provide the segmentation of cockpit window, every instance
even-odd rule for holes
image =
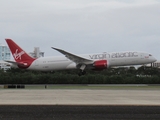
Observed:
[[[149,56],[152,56],[150,53]]]

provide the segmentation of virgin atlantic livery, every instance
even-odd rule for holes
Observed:
[[[64,50],[53,47],[51,47],[64,55],[65,56],[55,56],[47,57],[33,58],[30,56],[20,47],[12,40],[10,39],[6,39],[6,41],[10,49],[15,61],[5,61],[11,63],[12,63],[12,67],[17,67],[23,69],[33,70],[42,71],[50,71],[63,70],[74,69],[78,69],[80,70],[80,74],[85,74],[85,69],[101,70],[106,69],[111,67],[120,66],[139,65],[151,63],[156,61],[156,60],[151,54],[143,52],[130,51],[122,52],[117,52],[109,53],[105,52],[101,53],[87,54],[79,55],[73,54]]]

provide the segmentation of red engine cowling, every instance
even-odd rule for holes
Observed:
[[[108,67],[107,60],[97,60],[99,61],[95,61],[93,65],[95,70],[102,70],[107,68]]]

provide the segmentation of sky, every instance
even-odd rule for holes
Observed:
[[[32,52],[34,49],[34,47],[40,47],[41,51],[45,52],[45,56],[51,56],[62,55],[50,47],[55,47],[60,48],[72,53],[77,54],[108,52],[133,51],[142,51],[150,53],[154,56],[160,61],[160,0],[0,0],[0,43],[6,45],[5,38],[11,38],[27,52]]]

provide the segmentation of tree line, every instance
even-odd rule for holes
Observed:
[[[124,68],[126,67],[118,68],[111,68],[106,70],[100,71],[98,71],[86,70],[87,74],[82,76],[78,76],[78,70],[70,70],[62,71],[48,72],[30,71],[18,69],[14,69],[12,68],[6,71],[0,70],[0,84],[160,84],[160,69],[142,66],[137,69],[134,68],[136,67]]]

